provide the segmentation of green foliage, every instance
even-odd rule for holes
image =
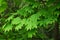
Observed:
[[[13,4],[13,6],[11,6],[8,2],[10,1],[7,1],[7,0],[0,0],[0,13],[2,13],[2,14],[0,14],[1,17],[0,17],[0,22],[2,23],[0,25],[1,25],[1,30],[3,30],[1,32],[3,31],[3,34],[4,34],[3,37],[4,35],[7,35],[7,38],[3,38],[8,40],[28,40],[28,38],[31,38],[35,36],[37,37],[38,35],[40,36],[38,38],[42,38],[42,40],[45,40],[44,38],[48,37],[44,33],[38,33],[38,30],[39,28],[41,29],[40,27],[43,27],[43,28],[48,29],[50,27],[48,26],[50,24],[50,25],[53,25],[55,22],[58,21],[58,17],[60,15],[60,0],[10,0],[14,2],[9,2]],[[16,36],[16,39],[14,39],[15,37],[12,37],[12,36]],[[9,8],[9,6],[8,5],[10,5],[12,8]],[[43,32],[46,31],[44,30]],[[39,32],[41,32],[41,30]],[[10,34],[10,32],[12,33]],[[10,38],[11,35],[11,38]],[[12,12],[12,11],[14,11]],[[6,15],[8,15],[6,16]],[[53,28],[53,26],[52,27]],[[5,33],[7,33],[5,34]],[[37,34],[39,34],[37,35]],[[17,36],[17,35],[19,35]],[[15,10],[16,10],[16,11]],[[1,25],[2,24],[2,25]],[[49,29],[50,30],[50,29]],[[16,31],[17,31],[17,32]],[[16,33],[15,33],[16,32]],[[8,38],[8,39],[7,39]],[[3,39],[2,40],[3,40]]]
[[[4,11],[4,9],[5,11],[7,7],[7,3],[3,0],[0,0],[0,13]]]

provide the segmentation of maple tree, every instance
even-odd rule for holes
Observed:
[[[60,31],[59,27],[60,23],[60,17],[59,19],[60,15],[60,0],[0,0],[0,23],[1,27],[0,28],[1,32],[0,33],[2,34],[0,39],[5,40],[29,40],[30,37],[31,40],[35,40],[32,38],[39,37],[36,39],[44,40],[48,40],[46,39],[50,40],[54,40],[55,38],[55,40],[59,39],[58,36],[60,32],[58,31]],[[54,34],[55,35],[52,35],[50,34]],[[50,35],[51,35],[51,37],[50,39]],[[56,31],[51,31],[54,30]],[[47,33],[46,31],[47,29]],[[53,32],[55,33],[52,33]]]

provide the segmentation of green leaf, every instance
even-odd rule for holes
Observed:
[[[0,7],[1,5],[3,1],[4,0],[0,0]]]
[[[26,19],[22,19],[24,20],[21,20],[19,24],[14,28],[17,30],[22,29],[22,26],[26,23]]]
[[[13,19],[14,15],[17,15],[17,13],[11,13],[13,14],[9,16],[5,21],[9,21]]]
[[[38,25],[37,20],[38,19],[39,19],[40,14],[35,14],[33,15],[27,19],[25,25],[26,25],[26,29],[29,30],[36,28],[37,28],[37,23]]]
[[[23,9],[19,9],[21,10],[16,10],[18,11],[16,12],[22,16],[25,16],[23,17],[27,16],[27,12]]]
[[[0,3],[0,13],[4,11],[4,9],[5,11],[7,7],[7,3],[3,0],[1,0]]]
[[[28,38],[32,38],[34,34],[35,36],[36,34],[35,35],[36,31],[36,30],[32,30],[28,32]]]
[[[21,20],[19,17],[17,17],[13,19],[11,23],[12,24],[19,24]]]
[[[2,29],[6,32],[7,31],[13,30],[12,29],[13,26],[10,24],[5,24]]]

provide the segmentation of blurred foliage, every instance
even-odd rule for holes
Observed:
[[[56,21],[60,21],[60,19],[58,19],[58,18],[60,14],[60,0],[0,0],[0,40],[54,40],[54,36],[53,38],[54,34],[53,32],[54,28],[54,25]]]

